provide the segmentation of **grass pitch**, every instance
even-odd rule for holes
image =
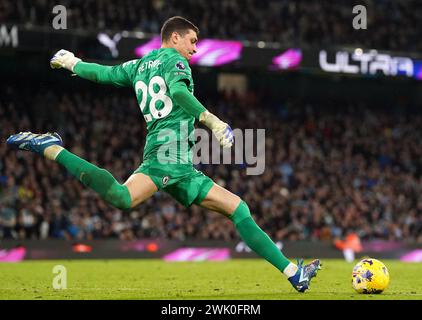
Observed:
[[[286,278],[267,262],[259,259],[242,259],[223,262],[166,262],[159,260],[61,260],[27,261],[19,263],[0,263],[0,299],[29,299],[33,300],[49,299],[140,299],[159,300],[166,299],[173,300],[186,299],[195,300],[199,299],[250,300],[262,299],[269,300],[301,300],[305,299],[320,300],[384,300],[413,299],[422,300],[422,279],[420,275],[421,263],[404,263],[394,260],[383,260],[390,272],[390,284],[384,293],[377,295],[363,295],[355,293],[351,286],[351,272],[354,265],[341,260],[322,259],[323,268],[313,280],[310,290],[303,294],[298,293],[291,287]],[[53,280],[56,275],[53,271],[55,265],[63,265],[67,271],[67,289],[62,290],[53,289]]]

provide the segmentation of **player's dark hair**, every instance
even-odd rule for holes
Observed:
[[[161,29],[161,38],[162,42],[169,40],[173,32],[176,32],[183,36],[191,30],[193,30],[198,36],[199,32],[199,31],[198,27],[188,20],[180,16],[174,16],[165,21]]]

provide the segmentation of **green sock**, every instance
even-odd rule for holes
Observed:
[[[230,218],[234,224],[243,241],[256,253],[264,258],[282,272],[291,262],[283,255],[279,249],[270,238],[255,222],[252,218],[247,204],[242,200],[239,205]]]
[[[118,183],[112,175],[107,170],[99,168],[96,166],[82,159],[65,149],[63,149],[58,155],[55,160],[64,167],[75,177],[85,185],[89,187],[98,193],[102,199],[106,201],[115,207],[121,209],[129,209],[131,205],[131,198],[127,187]]]

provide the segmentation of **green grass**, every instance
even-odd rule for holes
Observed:
[[[393,260],[383,260],[390,272],[390,284],[386,291],[379,295],[362,295],[355,293],[351,287],[351,273],[353,265],[340,260],[323,260],[323,268],[312,282],[311,289],[304,294],[296,293],[284,276],[264,260],[256,259],[246,260],[242,259],[223,262],[167,262],[156,260],[62,260],[26,261],[14,264],[0,263],[0,299],[150,299],[154,300],[167,299],[223,299],[227,300],[274,299],[280,300],[305,299],[353,300],[360,299],[374,300],[379,299],[415,299],[422,300],[422,279],[420,275],[421,265],[417,263],[404,263]],[[67,290],[55,290],[52,286],[54,276],[52,268],[56,265],[64,265],[67,270]]]

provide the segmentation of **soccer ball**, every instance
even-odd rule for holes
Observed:
[[[379,294],[385,290],[389,283],[389,273],[387,268],[381,261],[371,258],[367,258],[362,260],[354,266],[352,274],[352,286],[357,293],[370,294]]]

